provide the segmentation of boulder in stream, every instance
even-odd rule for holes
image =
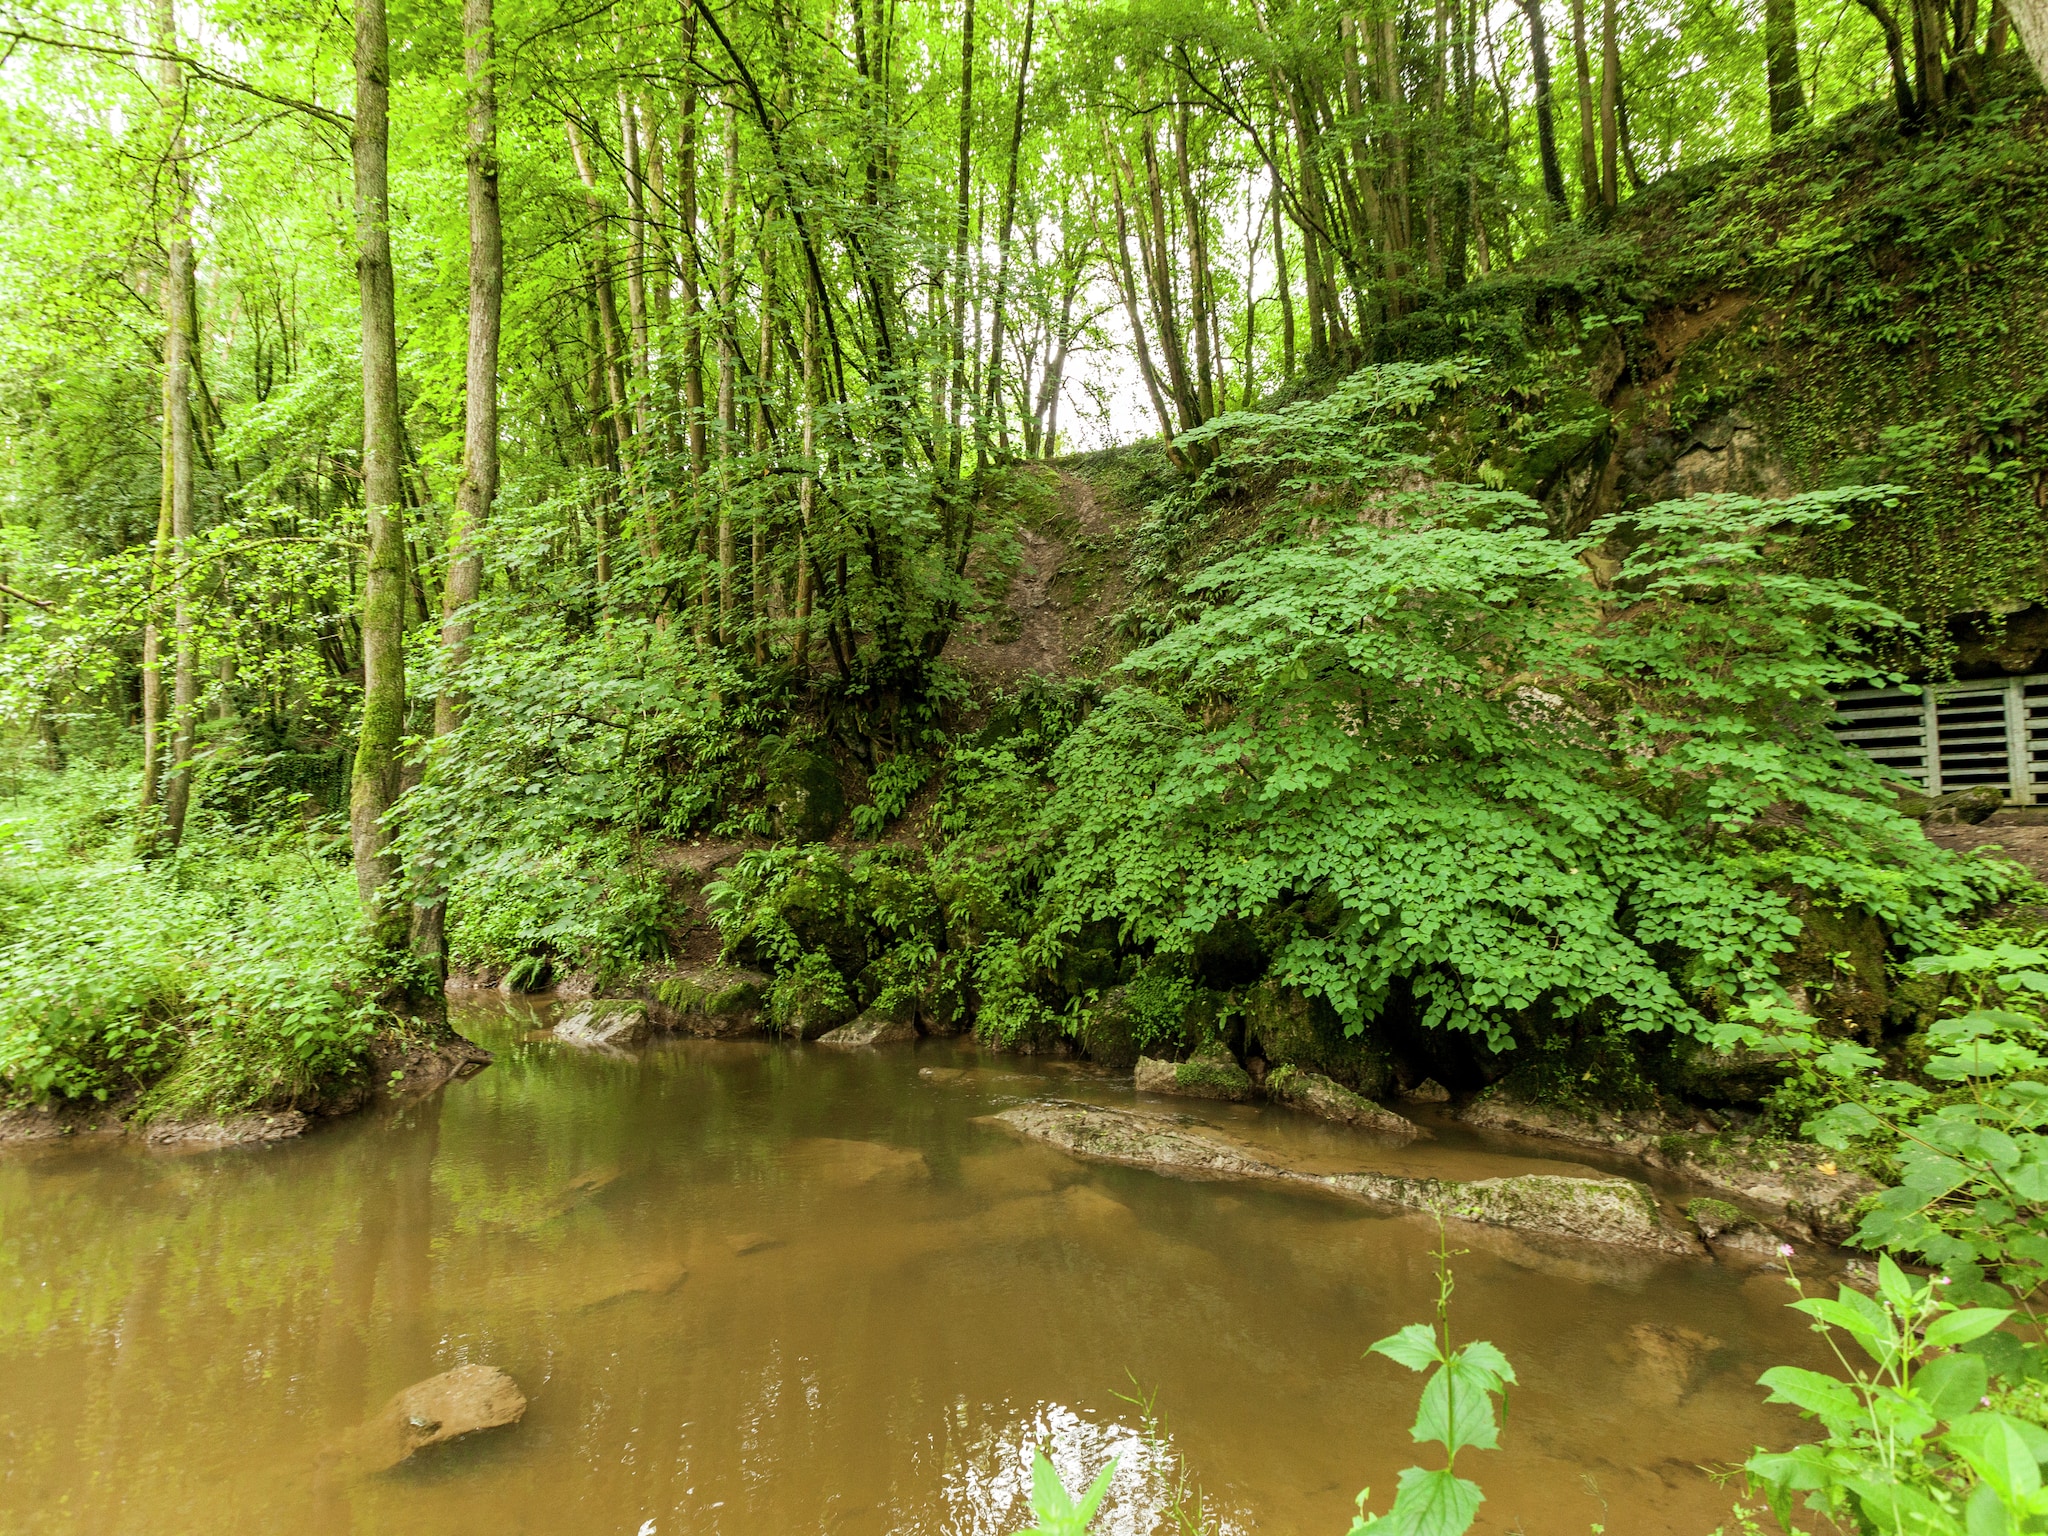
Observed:
[[[473,1364],[460,1366],[407,1388],[396,1394],[379,1414],[356,1431],[357,1451],[373,1470],[394,1466],[425,1449],[480,1431],[518,1423],[526,1410],[528,1401],[510,1376],[492,1366]]]
[[[815,1043],[822,1046],[853,1048],[912,1042],[918,1038],[915,1022],[907,1019],[896,1019],[875,1009],[869,1009],[850,1022],[829,1031],[818,1037]]]
[[[1531,1175],[1462,1182],[1367,1172],[1321,1174],[1290,1167],[1182,1116],[1173,1118],[1052,1099],[1016,1107],[989,1117],[990,1122],[1081,1156],[1138,1166],[1185,1177],[1262,1179],[1312,1187],[1382,1205],[1439,1213],[1451,1218],[1662,1253],[1698,1255],[1702,1250],[1696,1237],[1667,1222],[1648,1187],[1620,1178]]]
[[[1321,1074],[1284,1065],[1268,1073],[1263,1086],[1269,1099],[1288,1107],[1388,1137],[1412,1138],[1422,1133],[1413,1122],[1357,1094]]]
[[[646,1006],[635,1000],[591,1000],[554,1027],[554,1036],[560,1042],[586,1048],[619,1048],[644,1042],[653,1031]]]
[[[650,1013],[662,1027],[705,1038],[738,1038],[762,1032],[761,1015],[770,980],[759,973],[732,967],[717,966],[664,978],[653,984]]]
[[[1135,1087],[1144,1092],[1235,1102],[1251,1098],[1252,1079],[1224,1047],[1214,1046],[1196,1052],[1189,1060],[1178,1063],[1140,1056],[1134,1074]]]

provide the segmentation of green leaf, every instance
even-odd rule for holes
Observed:
[[[1968,1415],[1954,1422],[1943,1439],[1943,1445],[1964,1459],[1979,1476],[1996,1489],[2008,1505],[2031,1499],[2042,1487],[2040,1468],[2029,1437],[2022,1432],[2017,1421],[1998,1413],[1985,1412]]]
[[[1427,1324],[1409,1324],[1397,1333],[1376,1341],[1367,1350],[1368,1354],[1379,1353],[1413,1370],[1421,1370],[1441,1360],[1435,1333]]]
[[[1498,1430],[1492,1395],[1499,1379],[1491,1370],[1457,1356],[1433,1373],[1424,1387],[1411,1435],[1419,1442],[1441,1442],[1452,1455],[1465,1447],[1494,1448],[1498,1446]]]
[[[1395,1502],[1374,1528],[1391,1536],[1463,1536],[1470,1528],[1485,1497],[1478,1485],[1447,1470],[1406,1469],[1399,1476]]]
[[[1939,1316],[1928,1325],[1924,1334],[1925,1344],[1932,1349],[1958,1346],[1992,1331],[2014,1314],[2010,1309],[1981,1308],[1960,1310]]]
[[[1759,1384],[1770,1389],[1769,1401],[1791,1404],[1826,1420],[1846,1421],[1861,1415],[1861,1405],[1854,1391],[1844,1383],[1814,1371],[1788,1366],[1779,1366],[1766,1371],[1759,1379]]]
[[[1988,1388],[1988,1372],[1985,1360],[1975,1354],[1954,1354],[1941,1357],[1916,1372],[1912,1379],[1913,1390],[1936,1419],[1946,1421],[1957,1419],[1974,1411]]]
[[[1031,1509],[1038,1524],[1018,1536],[1088,1536],[1088,1528],[1115,1475],[1117,1460],[1112,1458],[1078,1502],[1067,1492],[1056,1470],[1041,1450],[1033,1453]]]

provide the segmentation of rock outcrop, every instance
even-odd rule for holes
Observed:
[[[664,978],[645,989],[650,1016],[662,1028],[704,1038],[741,1038],[762,1032],[762,1011],[770,979],[756,972],[720,966]]]
[[[1382,1205],[1439,1213],[1450,1218],[1661,1253],[1695,1255],[1702,1251],[1696,1238],[1667,1221],[1648,1188],[1625,1179],[1530,1175],[1462,1183],[1368,1172],[1319,1174],[1287,1167],[1187,1123],[1144,1113],[1062,1101],[1044,1101],[1011,1108],[988,1118],[992,1123],[1079,1155],[1185,1177],[1259,1179],[1317,1188]]]
[[[584,1048],[617,1049],[642,1043],[652,1035],[653,1027],[646,1006],[637,1000],[604,1000],[591,1000],[554,1026],[554,1036],[560,1042]]]
[[[1194,1054],[1189,1060],[1178,1063],[1140,1056],[1134,1072],[1135,1085],[1140,1091],[1205,1099],[1240,1102],[1251,1098],[1253,1086],[1250,1076],[1223,1047],[1211,1047]]]
[[[893,1018],[872,1008],[851,1021],[819,1036],[815,1044],[839,1048],[858,1048],[912,1042],[918,1038],[915,1022],[907,1019]]]
[[[1413,1122],[1357,1094],[1321,1074],[1291,1066],[1283,1066],[1268,1072],[1263,1085],[1264,1094],[1277,1103],[1385,1137],[1413,1138],[1422,1133]]]

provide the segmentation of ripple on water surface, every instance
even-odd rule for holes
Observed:
[[[1406,1463],[1417,1379],[1362,1349],[1431,1307],[1433,1226],[1284,1187],[1188,1183],[1074,1160],[980,1122],[993,1107],[1039,1093],[1128,1101],[1128,1088],[932,1044],[854,1055],[739,1042],[665,1042],[629,1058],[580,1055],[529,1035],[533,1019],[478,1011],[463,1026],[499,1053],[493,1068],[419,1105],[320,1130],[297,1145],[166,1157],[123,1147],[11,1152],[0,1170],[0,1532],[327,1533],[1005,1533],[1028,1524],[1029,1448],[1047,1446],[1073,1487],[1120,1458],[1104,1531],[1148,1533],[1183,1457],[1227,1531],[1342,1532],[1364,1484],[1383,1502]],[[1702,1533],[1725,1519],[1730,1497],[1701,1471],[1797,1431],[1752,1385],[1764,1365],[1811,1353],[1780,1279],[1587,1247],[1547,1250],[1468,1228],[1458,1233],[1456,1328],[1501,1344],[1521,1376],[1504,1449],[1469,1457],[1487,1493],[1482,1531]],[[372,1476],[351,1470],[337,1449],[400,1388],[466,1361],[509,1370],[531,1400],[524,1420]],[[1207,1117],[1308,1167],[1374,1164],[1459,1178],[1563,1168],[1446,1139],[1390,1152],[1265,1110],[1219,1109]],[[1155,1400],[1169,1440],[1147,1442],[1137,1391]]]

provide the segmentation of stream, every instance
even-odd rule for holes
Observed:
[[[1180,1456],[1226,1530],[1342,1535],[1361,1486],[1384,1508],[1400,1468],[1421,1459],[1408,1434],[1421,1379],[1363,1350],[1376,1338],[1432,1314],[1435,1225],[1287,1187],[1187,1182],[1074,1159],[977,1121],[1022,1097],[1134,1101],[1125,1082],[934,1040],[861,1054],[753,1042],[663,1041],[627,1057],[583,1054],[534,1035],[544,1014],[494,1004],[457,1009],[457,1026],[498,1054],[488,1071],[424,1100],[321,1127],[295,1144],[174,1154],[117,1144],[26,1148],[0,1156],[0,1533],[189,1533],[490,1533],[1000,1536],[1028,1525],[1029,1450],[1043,1444],[1075,1488],[1115,1454],[1120,1468],[1102,1531],[1150,1532]],[[1772,1362],[1821,1364],[1779,1274],[1455,1227],[1455,1332],[1497,1342],[1519,1373],[1502,1448],[1459,1459],[1486,1490],[1480,1531],[1703,1536],[1727,1520],[1733,1493],[1702,1471],[1798,1437],[1798,1418],[1763,1406],[1755,1377]],[[466,1361],[501,1366],[531,1400],[525,1419],[372,1475],[346,1472],[332,1449],[401,1388]],[[1583,1169],[1450,1128],[1400,1150],[1264,1108],[1194,1105],[1190,1110],[1309,1164],[1467,1177]],[[1139,1393],[1150,1394],[1163,1429],[1145,1436]]]

